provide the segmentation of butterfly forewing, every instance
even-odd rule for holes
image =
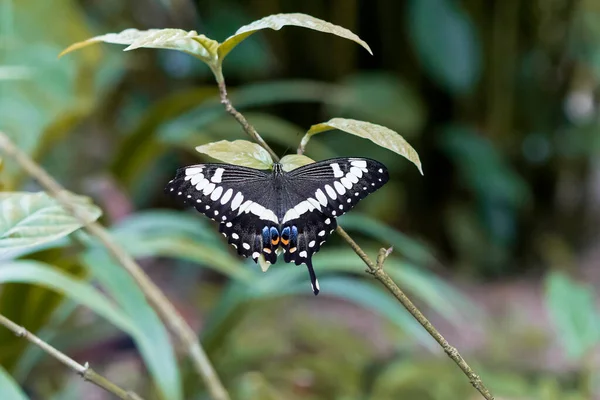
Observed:
[[[291,171],[288,175],[291,188],[300,195],[298,200],[283,218],[283,223],[302,215],[306,210],[311,211],[316,210],[327,216],[336,218],[353,208],[359,201],[385,184],[389,179],[387,168],[382,164],[374,160],[359,158],[337,158],[306,165]]]
[[[234,246],[240,255],[257,259],[262,250],[261,234],[264,226],[278,226],[278,220],[274,212],[261,204],[271,204],[274,200],[272,190],[267,190],[272,181],[270,172],[226,164],[199,164],[179,169],[174,179],[170,181],[165,190],[220,224],[219,230],[228,238],[228,242]]]

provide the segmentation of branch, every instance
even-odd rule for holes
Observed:
[[[38,337],[4,316],[0,314],[0,324],[15,333],[16,336],[24,338],[44,351],[77,373],[84,379],[109,392],[121,399],[132,400],[142,400],[142,398],[134,392],[123,389],[90,368],[88,364],[82,365],[69,357]]]
[[[16,147],[5,133],[0,131],[0,147],[6,155],[14,159],[27,173],[33,177],[70,213],[81,222],[86,230],[103,244],[117,262],[119,262],[134,279],[144,294],[146,298],[175,336],[183,345],[187,352],[197,373],[202,377],[211,396],[215,400],[229,400],[229,395],[222,384],[199,341],[196,334],[162,292],[146,274],[130,255],[114,241],[112,237],[104,227],[96,222],[88,223],[83,215],[70,203],[70,199],[64,195],[66,190],[28,156]]]
[[[241,125],[246,133],[250,136],[269,153],[274,161],[279,161],[279,157],[262,138],[255,129],[246,119],[231,103],[228,97],[224,79],[222,78],[217,78],[220,94],[221,102],[225,107],[226,111],[232,115]]]
[[[473,387],[480,392],[485,399],[490,400],[494,400],[493,396],[483,383],[481,379],[466,362],[455,347],[451,346],[446,340],[403,292],[383,269],[383,264],[386,258],[391,253],[390,249],[380,249],[376,265],[359,246],[339,225],[336,232],[345,239],[369,268],[367,272],[371,274],[384,285],[427,331],[440,345],[449,357],[455,362],[468,378]]]
[[[383,264],[385,260],[390,254],[392,249],[381,249],[377,259],[377,263],[374,263],[353,239],[338,225],[337,232],[352,248],[355,252],[365,263],[370,269],[366,270],[382,283],[413,316],[441,346],[448,355],[461,369],[469,379],[474,388],[479,391],[486,400],[494,400],[493,396],[485,386],[480,378],[466,362],[459,353],[456,348],[452,347],[445,339],[394,282],[391,278],[383,269]],[[229,113],[240,123],[247,134],[270,153],[273,160],[278,161],[279,158],[260,136],[256,130],[250,125],[243,115],[233,107],[228,97],[225,82],[219,70],[215,74],[219,87],[221,102]],[[298,153],[301,154],[303,149],[299,149]]]

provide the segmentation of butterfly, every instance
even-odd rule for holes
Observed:
[[[262,170],[228,164],[212,163],[193,165],[178,169],[175,178],[168,183],[164,191],[182,200],[186,204],[194,206],[196,210],[219,223],[219,230],[242,257],[251,257],[256,263],[262,254],[267,263],[274,264],[277,259],[277,249],[283,249],[285,263],[305,264],[308,269],[313,293],[317,295],[320,289],[312,263],[312,256],[320,249],[337,226],[336,218],[353,208],[358,202],[384,185],[389,179],[387,168],[378,161],[365,158],[334,158],[298,167],[288,172],[284,171],[281,163],[274,163],[271,170]]]

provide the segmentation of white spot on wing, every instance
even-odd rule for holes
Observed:
[[[353,184],[354,184],[358,183],[359,179],[357,176],[352,173],[348,173],[346,176],[347,179]]]
[[[239,236],[238,234],[234,232],[234,233],[231,234],[231,236],[232,238],[237,240],[238,238],[239,240]]]
[[[226,228],[227,226],[228,228],[232,226],[232,223],[231,222],[227,222],[226,224]]]
[[[325,224],[330,224],[331,223],[331,219],[329,218],[328,217],[325,221]]]
[[[340,168],[339,164],[337,163],[333,163],[331,164],[330,165],[333,170],[334,176],[334,177],[338,178],[344,176],[344,174]]]
[[[330,198],[334,199],[334,201],[337,197],[335,190],[329,185],[325,185],[325,189]]]
[[[318,236],[322,236],[321,237],[325,236],[326,233],[325,230],[321,230],[318,234]]]
[[[307,200],[312,206],[320,211],[321,211],[321,205],[318,201],[314,199],[309,197]]]
[[[236,210],[241,204],[243,200],[244,196],[240,193],[242,192],[238,192],[232,201],[231,206],[232,210]]]
[[[204,188],[203,193],[204,195],[208,195],[212,193],[216,186],[214,183],[208,183],[208,185]]]
[[[304,214],[312,208],[310,203],[306,200],[301,202],[294,207],[295,211],[300,215]]]
[[[313,240],[309,242],[308,246],[311,247],[311,248],[315,246],[316,242]]]
[[[214,175],[210,178],[211,182],[217,183],[221,183],[222,181],[222,177],[224,170],[225,172],[224,168],[217,168],[215,171]]]
[[[318,189],[315,194],[316,197],[319,202],[324,206],[326,206],[328,202],[327,198],[321,189]]]
[[[218,186],[212,193],[210,197],[211,199],[211,200],[215,201],[219,199],[223,191],[223,187],[222,186]]]
[[[257,252],[253,252],[252,257],[252,258],[257,259],[260,255],[261,254]]]
[[[238,211],[238,215],[239,215],[243,212],[249,212],[249,207],[254,203],[250,200],[247,200],[241,205]]]
[[[209,184],[209,181],[205,179],[202,179],[196,186],[196,190],[201,191],[205,186]]]
[[[233,193],[233,189],[229,188],[224,194],[221,199],[220,201],[223,205],[227,203],[231,198]]]
[[[342,185],[346,187],[348,189],[352,188],[352,182],[346,177],[345,177],[341,179],[341,181]]]
[[[350,173],[351,173],[357,177],[357,178],[361,178],[363,174],[361,169],[354,166],[353,165],[350,169]]]
[[[202,172],[203,168],[201,167],[190,167],[185,170],[185,174],[189,176],[191,175],[195,175]]]
[[[196,185],[202,180],[204,179],[204,175],[201,173],[199,173],[192,176],[191,177],[191,182],[190,180],[191,185],[195,186]]]
[[[247,243],[243,243],[242,245],[244,249],[248,250],[250,249],[250,245]]]
[[[306,258],[307,256],[307,252],[305,251],[301,251],[300,253],[299,251],[299,256],[303,258]]]
[[[299,215],[295,209],[296,208],[291,208],[291,209],[287,211],[283,218],[282,223],[298,218],[299,218]]]
[[[351,165],[360,168],[366,168],[367,166],[367,165],[366,161],[362,160],[354,160],[356,161],[351,161]]]
[[[335,183],[334,181],[334,186],[337,192],[341,195],[345,194],[346,190],[345,188],[340,182],[336,181]]]

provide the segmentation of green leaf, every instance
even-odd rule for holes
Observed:
[[[600,319],[592,286],[574,281],[564,273],[553,271],[546,278],[546,304],[555,327],[569,357],[573,359],[581,359],[600,342]]]
[[[370,140],[376,144],[403,156],[416,165],[422,175],[423,173],[421,163],[418,154],[410,144],[400,135],[396,132],[388,128],[376,124],[350,119],[334,118],[326,122],[314,125],[310,128],[301,141],[300,148],[304,149],[312,136],[319,133],[331,130],[336,129]]]
[[[8,373],[5,369],[0,366],[0,391],[3,395],[3,398],[11,400],[28,400],[27,396],[20,387],[15,381]]]
[[[407,16],[407,22],[411,38],[417,54],[425,70],[444,87],[453,92],[462,93],[467,92],[478,81],[481,71],[481,49],[477,40],[476,32],[465,11],[460,8],[460,3],[453,0],[410,0]]]
[[[208,38],[204,35],[200,35],[195,31],[186,31],[179,29],[153,29],[141,31],[136,29],[127,29],[119,33],[111,33],[94,37],[71,45],[60,53],[59,57],[68,53],[93,44],[101,42],[125,45],[128,45],[125,51],[141,48],[146,48],[169,49],[182,51],[197,57],[208,64],[214,64],[217,60],[217,54],[218,42]]]
[[[99,249],[93,249],[83,255],[82,259],[89,270],[102,286],[118,303],[129,316],[139,332],[134,338],[145,363],[164,398],[177,400],[183,398],[181,379],[174,350],[167,331],[157,314],[147,302],[143,293],[130,275],[120,266],[116,264],[106,252]]]
[[[60,205],[58,201],[43,192],[37,193],[13,192],[11,193],[0,193],[0,259],[9,259],[19,254],[25,249],[42,245],[61,238],[82,227],[81,223]],[[90,202],[90,198],[68,194],[71,203],[75,206],[79,213],[86,217],[86,221],[91,222],[97,219],[101,214],[101,210]]]
[[[150,236],[182,236],[187,238],[199,240],[200,242],[209,243],[218,242],[218,238],[211,226],[210,221],[199,216],[191,218],[189,212],[172,210],[152,209],[148,210],[139,211],[122,219],[116,224],[111,227],[111,232],[118,237],[132,235],[139,238]]]
[[[424,329],[406,310],[403,306],[396,301],[392,296],[373,284],[361,280],[342,277],[325,277],[320,280],[320,285],[326,296],[334,296],[354,303],[364,308],[382,316],[415,338],[426,337]],[[428,340],[427,347],[432,349],[437,346],[430,340]],[[302,290],[306,290],[306,285],[302,285]]]
[[[399,132],[406,137],[414,136],[421,131],[426,121],[426,110],[416,90],[406,81],[401,79],[395,74],[379,72],[363,72],[345,78],[335,90],[329,92],[330,100],[326,98],[322,100],[328,104],[328,115],[335,115],[341,117],[349,117],[381,124]]]
[[[386,225],[381,222],[357,211],[346,214],[337,220],[345,230],[359,232],[379,241],[384,246],[390,246],[394,247],[394,253],[401,254],[409,260],[421,265],[434,264],[436,261],[431,251],[426,245],[399,231]]]
[[[297,168],[304,165],[316,162],[310,158],[303,155],[291,154],[285,156],[281,158],[280,162],[284,171],[288,172]]]
[[[291,13],[289,14],[281,14],[271,15],[251,23],[238,29],[235,34],[228,38],[219,46],[218,51],[219,59],[223,60],[230,51],[241,42],[251,35],[259,30],[266,29],[280,30],[283,26],[295,26],[307,28],[322,32],[333,34],[353,41],[359,44],[372,54],[370,47],[356,35],[347,29],[341,27],[308,15],[299,13]]]
[[[483,200],[489,199],[496,204],[499,200],[503,203],[507,203],[516,208],[523,208],[532,198],[528,184],[513,166],[503,153],[488,139],[469,127],[457,125],[451,125],[444,128],[443,135],[440,135],[439,142],[444,152],[450,157],[457,168],[463,183]]]
[[[0,66],[0,81],[5,80],[27,80],[33,77],[34,71],[33,69],[28,67],[10,66]]]
[[[84,283],[74,279],[66,274],[53,270],[51,266],[40,262],[25,260],[18,260],[5,263],[0,266],[0,283],[21,283],[32,284],[42,286],[60,293],[76,302],[89,308],[93,311],[124,331],[133,335],[138,333],[128,316],[114,305],[102,294],[89,283]]]
[[[224,162],[247,167],[259,169],[271,169],[273,161],[268,152],[258,144],[243,140],[228,141],[224,140],[196,147],[197,151]]]
[[[142,237],[134,235],[116,235],[116,238],[120,240],[124,245],[125,249],[137,258],[146,257],[165,257],[181,259],[200,264],[232,278],[250,283],[252,280],[252,273],[244,267],[239,258],[234,257],[225,251],[215,248],[214,244],[209,245],[197,243],[199,242],[189,238],[178,236],[166,236],[158,229],[155,237]]]
[[[143,212],[126,219],[111,229],[113,235],[131,255],[137,258],[146,257],[169,257],[192,262],[200,264],[232,278],[249,283],[253,280],[252,273],[242,263],[240,259],[231,255],[215,229],[207,224],[201,217],[192,216],[188,213],[162,210],[154,210]]]

